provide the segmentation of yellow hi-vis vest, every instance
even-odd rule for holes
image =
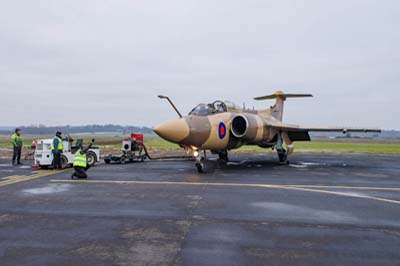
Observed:
[[[51,145],[51,149],[52,151],[56,150],[54,146],[54,140],[57,139],[58,139],[58,145],[57,150],[62,151],[64,150],[63,143],[62,139],[56,136],[53,139],[53,141]]]
[[[81,150],[79,149],[75,154],[73,165],[73,167],[81,167],[86,168],[87,166],[87,153],[81,154]]]
[[[15,147],[21,147],[23,143],[22,141],[22,137],[17,135],[15,132],[11,137],[12,145]]]

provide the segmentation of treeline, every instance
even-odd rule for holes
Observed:
[[[394,130],[386,130],[381,133],[349,133],[345,134],[337,132],[338,133],[332,132],[312,132],[311,135],[313,137],[325,137],[346,138],[369,138],[390,139],[399,139],[400,137],[400,131]]]
[[[115,125],[110,124],[106,125],[96,125],[74,126],[63,126],[49,127],[41,125],[42,126],[25,126],[21,127],[23,134],[36,135],[52,135],[56,133],[56,131],[60,131],[64,134],[80,134],[85,133],[89,134],[100,133],[112,133],[129,134],[133,132],[138,133],[149,134],[153,133],[152,129],[147,127],[125,126]],[[11,134],[14,129],[6,128],[8,129],[0,129],[0,134],[3,135]]]

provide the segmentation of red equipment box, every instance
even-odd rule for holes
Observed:
[[[136,139],[137,141],[144,142],[144,135],[142,134],[138,134],[132,133],[131,136],[132,139]]]

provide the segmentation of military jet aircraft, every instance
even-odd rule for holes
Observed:
[[[288,163],[288,157],[294,150],[294,142],[299,141],[312,141],[308,132],[361,132],[365,133],[369,132],[380,133],[380,129],[356,128],[340,128],[306,127],[295,125],[286,124],[282,122],[284,106],[284,102],[289,98],[293,98],[314,97],[310,94],[287,94],[279,90],[275,94],[254,98],[259,101],[265,100],[276,99],[275,104],[270,108],[263,110],[257,110],[242,108],[228,101],[217,101],[207,104],[198,104],[187,116],[183,117],[171,100],[166,96],[158,96],[159,98],[168,100],[171,105],[177,113],[179,118],[162,124],[154,128],[154,132],[164,139],[170,142],[175,143],[191,151],[196,160],[196,167],[199,173],[203,173],[206,156],[206,150],[210,150],[214,154],[218,154],[220,162],[228,162],[228,151],[239,148],[243,145],[257,145],[264,148],[276,149],[280,163]],[[200,154],[204,150],[204,157]]]

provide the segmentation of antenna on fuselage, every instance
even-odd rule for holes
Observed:
[[[169,97],[162,95],[158,95],[158,98],[162,99],[166,99],[170,104],[176,112],[180,118],[184,117],[182,115],[171,100],[170,99]]]

